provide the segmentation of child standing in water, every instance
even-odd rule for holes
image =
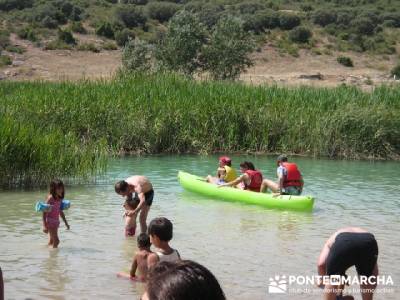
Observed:
[[[145,281],[147,276],[148,270],[148,257],[153,253],[150,249],[151,244],[150,242],[150,238],[146,233],[142,233],[138,236],[137,240],[138,250],[135,254],[132,264],[130,272],[130,276],[133,278],[137,278],[140,281]],[[139,275],[140,276],[136,276],[136,271],[138,271]]]
[[[63,183],[61,180],[56,179],[50,183],[49,196],[48,194],[46,203],[52,206],[50,212],[43,212],[43,232],[49,234],[49,239],[48,246],[50,247],[57,248],[59,244],[58,232],[58,228],[60,224],[59,217],[60,215],[68,230],[70,229],[69,225],[61,208],[62,201],[64,198],[65,191]]]
[[[125,222],[125,237],[134,236],[136,231],[137,215],[132,213],[137,208],[138,204],[138,203],[133,200],[132,197],[128,197],[125,202],[123,206],[125,210],[124,214]]]

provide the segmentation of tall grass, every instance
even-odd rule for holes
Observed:
[[[106,151],[111,154],[124,152],[137,153],[200,153],[245,151],[260,152],[285,152],[337,158],[380,158],[389,159],[400,158],[400,88],[381,87],[369,94],[352,87],[339,87],[334,89],[261,87],[251,87],[236,83],[198,82],[171,75],[135,75],[116,78],[110,81],[91,81],[53,83],[47,82],[0,82],[0,135],[0,182],[39,182],[52,176],[81,176],[95,172],[104,166],[102,159]]]

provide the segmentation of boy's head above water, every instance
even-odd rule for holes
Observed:
[[[137,244],[139,248],[149,248],[151,245],[150,241],[150,237],[145,233],[141,233],[137,238]]]
[[[149,225],[148,232],[152,239],[157,238],[162,242],[168,242],[172,239],[173,235],[173,226],[171,222],[171,221],[164,217],[160,217],[152,220]]]

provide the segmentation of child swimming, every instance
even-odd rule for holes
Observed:
[[[58,236],[58,229],[60,224],[59,217],[60,215],[69,231],[70,227],[67,221],[63,211],[61,209],[62,200],[64,199],[65,191],[64,185],[61,180],[55,179],[50,184],[49,192],[46,203],[51,205],[51,212],[43,212],[43,232],[49,234],[49,239],[48,246],[50,247],[57,248],[60,242]]]

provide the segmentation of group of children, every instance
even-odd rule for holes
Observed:
[[[274,194],[299,195],[302,193],[304,182],[301,174],[296,164],[294,163],[289,163],[287,157],[284,155],[280,155],[277,159],[277,172],[278,182],[268,179],[263,179],[263,174],[258,170],[257,170],[252,162],[245,161],[240,164],[240,169],[241,175],[237,178],[236,172],[232,167],[232,162],[230,158],[226,156],[219,157],[219,164],[215,178],[209,174],[206,179],[208,182],[216,184],[220,187],[228,186],[248,190],[255,192],[264,192],[269,188]]]

